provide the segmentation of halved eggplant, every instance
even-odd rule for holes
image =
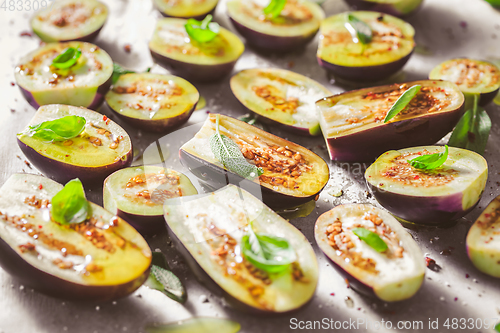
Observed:
[[[158,20],[152,39],[149,43],[149,49],[154,60],[162,66],[168,69],[172,74],[180,76],[189,80],[200,81],[214,81],[222,78],[230,73],[244,50],[244,46],[240,39],[234,34],[228,30],[221,27],[217,36],[210,42],[201,43],[190,39],[185,29],[186,20],[173,18],[165,18]]]
[[[199,280],[215,292],[223,295],[230,304],[243,311],[257,313],[283,313],[295,310],[306,304],[313,296],[317,285],[319,270],[315,254],[309,242],[302,233],[248,192],[233,185],[229,185],[213,193],[169,200],[164,203],[165,214],[170,236]],[[241,247],[242,238],[247,232],[251,221],[256,232],[286,239],[296,254],[296,260],[282,273],[269,273],[257,268],[242,256]]]
[[[263,168],[263,173],[255,183],[227,170],[215,156],[210,148],[209,139],[215,132],[216,114],[210,114],[200,131],[180,148],[180,153],[181,162],[197,177],[213,186],[219,186],[231,183],[250,188],[262,193],[262,197],[265,203],[273,208],[286,207],[294,207],[314,199],[327,183],[329,179],[329,168],[323,159],[307,149],[296,144],[273,135],[239,120],[226,116],[220,115],[220,132],[234,141],[239,147],[246,159]]]
[[[482,272],[495,277],[500,278],[500,195],[490,203],[472,226],[468,233],[466,241],[466,246],[468,255],[473,264]]]
[[[319,113],[321,127],[332,160],[351,162],[371,161],[384,152],[390,149],[397,149],[411,146],[434,144],[452,130],[457,123],[463,110],[464,96],[455,84],[445,81],[437,81],[424,80],[418,81],[382,86],[351,91],[326,98],[316,103]],[[392,106],[401,95],[413,85],[422,85],[421,89],[405,110],[387,123],[383,123],[386,115]]]
[[[500,88],[500,69],[493,63],[465,58],[458,58],[446,61],[435,67],[429,74],[429,79],[437,79],[450,81],[456,84],[466,97],[471,100],[474,94],[480,94],[479,104],[485,106],[493,100],[497,94]]]
[[[121,75],[113,85],[112,89],[106,94],[105,98],[108,106],[122,118],[134,126],[150,131],[163,132],[178,126],[188,121],[198,102],[200,96],[196,88],[186,80],[172,75],[166,75],[146,73],[133,73]]]
[[[384,301],[391,302],[404,300],[413,296],[419,289],[423,282],[426,268],[424,257],[417,244],[394,217],[383,210],[369,204],[348,204],[338,206],[321,215],[316,222],[315,229],[315,237],[319,247],[334,264],[335,268],[347,279],[352,287],[362,293],[371,296],[375,296]],[[387,244],[387,250],[379,252],[355,235],[353,229],[362,228],[377,234]]]
[[[422,170],[412,167],[407,161],[420,156],[444,151],[444,147],[433,146],[416,147],[387,152],[380,156],[365,172],[365,177],[369,188],[379,203],[399,219],[408,222],[430,225],[444,225],[467,214],[477,205],[485,188],[488,175],[488,168],[486,160],[480,155],[468,150],[450,147],[447,161],[439,168],[432,170]]]
[[[324,12],[318,4],[305,0],[287,0],[283,11],[275,18],[269,17],[264,14],[263,10],[266,5],[262,6],[262,2],[242,0],[232,0],[227,3],[227,11],[230,19],[236,29],[246,40],[250,45],[263,50],[285,52],[302,47],[313,39],[319,29],[321,21],[325,18]]]
[[[329,90],[317,82],[302,75],[282,69],[261,69],[250,69],[244,70],[232,77],[230,83],[233,94],[247,108],[265,119],[294,133],[302,135],[319,135],[321,131],[314,102],[330,94]]]
[[[81,42],[69,42],[67,43],[49,43],[28,54],[21,59],[15,70],[15,79],[23,95],[30,105],[37,109],[39,106],[50,104],[65,104],[95,109],[100,106],[111,84],[111,79],[113,71],[113,61],[105,51],[93,44]],[[58,69],[51,66],[54,58],[70,47],[81,49],[81,55],[76,64],[68,69]]]
[[[61,190],[63,186],[45,177],[27,174],[13,174],[0,189],[0,265],[20,282],[48,295],[71,300],[104,301],[120,298],[128,295],[140,287],[148,277],[151,260],[151,252],[148,245],[138,232],[124,221],[91,202],[91,217],[79,224],[61,225],[51,220],[50,211],[50,202],[53,196]]]
[[[127,221],[138,230],[142,234],[153,234],[164,228],[165,223],[163,215],[163,204],[166,199],[177,197],[193,195],[198,193],[189,179],[184,175],[176,171],[156,166],[142,166],[127,168],[117,171],[109,176],[104,182],[103,193],[103,205],[105,209],[113,213]]]
[[[322,22],[320,30],[321,34],[317,54],[318,63],[329,72],[343,79],[354,81],[377,81],[388,77],[400,70],[410,58],[415,46],[414,38],[415,32],[411,25],[393,16],[377,12],[365,11],[354,11],[352,15],[368,24],[372,30],[373,38],[371,42],[365,45],[361,43],[355,43],[350,33],[345,26],[346,20],[346,13],[339,14],[329,17]]]
[[[110,174],[119,169],[129,166],[132,162],[132,143],[127,133],[120,126],[101,114],[84,108],[65,105],[47,105],[39,108],[23,132],[17,134],[17,141],[21,149],[31,163],[46,176],[63,183],[78,177],[85,184],[100,183]],[[58,142],[45,142],[26,133],[29,126],[37,125],[45,121],[49,121],[71,115],[80,116],[86,118],[86,125],[84,131],[78,136],[69,140]]]
[[[162,15],[166,17],[185,18],[193,18],[201,20],[208,14],[213,13],[218,3],[218,0],[153,0],[155,7],[159,10]]]
[[[96,0],[59,0],[50,4],[48,8],[38,11],[31,20],[31,26],[35,34],[44,42],[90,41],[96,38],[106,21],[108,16],[108,9],[106,5]]]
[[[423,0],[346,0],[347,4],[355,10],[365,10],[372,11],[381,12],[392,15],[398,17],[405,17],[414,13],[422,4]]]

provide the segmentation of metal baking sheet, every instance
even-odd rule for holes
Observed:
[[[310,303],[295,313],[274,317],[254,317],[230,309],[224,300],[203,287],[194,277],[183,260],[172,246],[166,232],[147,239],[153,250],[165,253],[173,270],[185,283],[189,297],[184,305],[178,304],[156,291],[143,287],[127,298],[107,303],[77,303],[44,296],[19,283],[0,269],[0,333],[65,332],[83,333],[142,332],[147,324],[177,321],[195,316],[223,317],[239,321],[243,332],[310,332],[327,330],[345,332],[493,332],[492,323],[500,322],[500,281],[480,273],[472,266],[465,253],[465,236],[471,224],[489,202],[500,193],[500,128],[500,107],[492,104],[486,107],[493,121],[493,127],[486,154],[490,169],[486,191],[478,207],[454,226],[447,228],[416,228],[409,231],[416,239],[425,255],[434,259],[441,268],[438,272],[427,270],[425,283],[416,296],[409,300],[395,304],[389,304],[362,296],[351,290],[331,266],[316,246],[313,235],[313,228],[317,216],[339,204],[357,202],[376,202],[367,195],[363,177],[364,165],[330,163],[331,177],[328,186],[340,186],[345,194],[336,198],[323,191],[312,214],[307,217],[292,219],[291,223],[300,229],[312,243],[319,261],[320,277],[316,295]],[[486,59],[500,59],[500,13],[481,0],[425,0],[421,10],[407,20],[416,28],[418,49],[402,72],[393,79],[399,81],[424,79],[433,66],[451,57],[464,56]],[[0,9],[0,130],[2,138],[0,153],[0,185],[15,172],[38,173],[28,166],[16,143],[15,134],[23,128],[35,112],[23,99],[17,87],[12,85],[15,64],[20,57],[39,45],[37,37],[22,36],[23,32],[29,31],[29,19],[33,12],[26,9],[37,0],[15,1],[16,10],[5,7]],[[154,66],[148,51],[147,42],[160,15],[153,8],[150,0],[106,0],[111,14],[96,43],[110,54],[115,61],[131,69],[141,71],[153,65],[153,72],[165,72],[161,67]],[[196,86],[207,100],[207,108],[194,113],[186,129],[162,138],[148,133],[138,131],[120,121],[103,105],[100,111],[119,123],[130,133],[137,153],[143,152],[151,143],[155,146],[144,157],[145,163],[157,163],[156,140],[164,153],[169,152],[166,163],[182,171],[177,152],[178,146],[192,136],[206,116],[206,110],[236,116],[243,115],[245,111],[230,92],[228,77],[220,82]],[[326,86],[334,93],[349,89],[329,78],[317,64],[315,56],[317,40],[302,50],[284,55],[260,55],[248,48],[235,67],[235,72],[246,68],[263,67],[287,68],[315,79]],[[328,160],[324,142],[321,138],[308,139],[270,128],[273,133],[304,145]],[[348,8],[341,0],[330,0],[324,6],[327,16],[344,11]],[[221,1],[214,16],[224,27],[231,28],[225,13],[225,1]],[[102,200],[101,188],[87,189],[89,198],[99,204]],[[126,43],[132,46],[130,54],[123,49]],[[467,321],[464,328],[462,317]],[[484,328],[489,321],[490,328]]]

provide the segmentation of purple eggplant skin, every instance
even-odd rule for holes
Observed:
[[[385,64],[374,66],[367,66],[353,67],[341,66],[330,63],[319,57],[317,57],[318,63],[323,68],[329,73],[340,78],[350,81],[363,82],[374,82],[382,80],[396,73],[403,68],[410,58],[413,53],[413,51],[404,57],[396,61]]]
[[[193,18],[197,20],[201,21],[208,15],[214,15],[217,5],[212,9],[212,10],[204,14],[197,16],[191,17],[193,16],[185,16],[187,17],[181,16],[171,16],[158,9],[157,6],[155,6],[164,18],[165,17],[169,17],[186,19]]]
[[[165,220],[162,215],[158,216],[147,216],[134,214],[130,213],[117,209],[116,213],[116,215],[126,221],[138,231],[141,235],[146,236],[152,236],[165,231]]]
[[[189,81],[202,82],[211,82],[220,80],[229,75],[234,67],[238,59],[230,62],[214,65],[201,65],[179,61],[164,56],[152,50],[150,50],[152,56],[155,62],[156,62],[161,66],[167,69],[174,75],[179,76]]]
[[[125,284],[105,286],[84,286],[62,279],[58,278],[39,269],[31,265],[27,262],[0,237],[0,262],[3,269],[15,278],[20,284],[29,286],[45,294],[62,299],[69,299],[73,301],[97,301],[101,302],[119,299],[130,294],[141,286],[148,278],[150,269],[149,268],[138,278]]]
[[[82,182],[82,183],[91,185],[93,184],[102,183],[105,178],[112,173],[120,169],[130,166],[133,159],[132,149],[120,160],[112,164],[103,166],[91,167],[85,167],[67,164],[44,156],[40,154],[35,150],[18,139],[17,141],[20,148],[30,162],[47,177],[52,179],[61,183],[65,183],[72,179],[79,178]]]
[[[196,103],[191,110],[176,117],[154,120],[148,120],[135,118],[126,116],[114,110],[110,107],[119,117],[128,123],[136,127],[150,132],[163,133],[167,131],[171,130],[182,125],[187,122],[194,111],[196,109],[197,103]]]
[[[346,0],[346,3],[355,10],[363,10],[380,12],[388,14],[393,16],[400,17],[405,17],[415,14],[421,6],[423,0],[411,0],[406,2],[414,2],[414,5],[405,10],[398,9],[394,4],[389,3],[385,3],[375,2],[363,0]]]
[[[309,43],[315,37],[318,30],[310,34],[302,36],[291,36],[287,37],[283,36],[275,36],[258,32],[243,25],[230,17],[230,21],[238,32],[244,37],[248,44],[261,51],[270,51],[283,53],[292,51],[300,48]]]
[[[463,209],[462,202],[463,197],[461,193],[457,193],[452,195],[443,197],[437,196],[404,196],[400,194],[385,191],[367,182],[367,186],[378,202],[384,207],[400,219],[402,219],[406,222],[427,225],[442,225],[446,223],[460,218],[466,215],[476,207],[480,200],[477,200],[471,207],[466,210]]]

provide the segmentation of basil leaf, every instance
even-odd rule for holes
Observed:
[[[421,89],[421,85],[414,85],[404,92],[398,99],[388,112],[384,120],[384,124],[388,122],[407,107],[408,105],[418,93]]]
[[[210,147],[216,158],[229,170],[239,175],[244,178],[252,179],[263,174],[263,169],[249,163],[242,154],[237,144],[227,136],[220,134],[219,127],[219,115],[216,115],[216,132],[209,138]]]
[[[158,290],[166,295],[170,298],[180,303],[184,303],[187,298],[187,293],[181,281],[170,269],[164,255],[157,252],[153,252],[152,265],[149,277],[145,283],[146,286],[152,289]]]
[[[113,63],[113,70],[112,79],[112,83],[115,84],[121,75],[132,73],[134,73],[136,72],[132,71],[126,69],[122,67],[118,64],[117,63]]]
[[[473,109],[469,110],[463,115],[453,132],[448,143],[450,146],[467,149],[476,152],[480,154],[484,154],[492,125],[491,120],[485,109],[477,105],[479,98],[478,94],[474,98],[474,105]]]
[[[496,332],[500,333],[500,323],[499,323],[493,328],[497,331]]]
[[[51,214],[52,220],[62,225],[75,224],[83,222],[87,219],[91,211],[90,205],[86,199],[82,183],[79,179],[73,179],[68,182],[61,191],[60,191],[52,198],[51,205]]]
[[[76,49],[72,47],[66,48],[63,52],[53,59],[52,63],[52,67],[53,66],[60,69],[67,69],[75,65],[81,55],[81,51],[80,49]]]
[[[367,229],[363,228],[356,228],[352,230],[352,232],[368,245],[378,252],[382,252],[387,251],[388,247],[385,241],[377,234]]]
[[[344,25],[351,35],[354,42],[355,43],[367,44],[371,42],[373,34],[372,30],[368,24],[352,15],[353,14],[347,13],[346,23]]]
[[[445,163],[448,157],[449,149],[447,144],[445,147],[445,152],[426,155],[420,156],[409,161],[410,165],[415,168],[425,170],[430,170],[435,169],[439,167]]]
[[[285,270],[296,260],[296,256],[295,252],[286,239],[270,235],[258,234],[253,231],[252,223],[250,224],[248,234],[242,237],[241,246],[241,251],[246,260],[256,267],[269,273],[278,273]]]
[[[84,117],[74,116],[67,116],[50,121],[46,121],[34,126],[30,126],[27,130],[19,134],[25,134],[38,139],[51,142],[68,140],[77,137],[84,129],[86,124],[86,120]]]
[[[286,0],[271,0],[269,4],[263,10],[264,14],[268,15],[272,18],[274,18],[278,17],[284,8],[286,4]]]
[[[210,14],[205,17],[203,21],[199,21],[195,19],[189,19],[185,25],[186,31],[191,39],[196,41],[200,43],[204,43],[212,41],[218,34],[220,30],[219,24],[210,21],[214,18]]]

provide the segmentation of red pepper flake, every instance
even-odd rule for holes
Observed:
[[[330,296],[335,296],[335,293],[332,292],[331,294],[330,292]]]
[[[463,27],[461,28],[466,29],[468,24],[466,23],[468,22],[462,21],[460,23],[460,27]]]
[[[108,117],[107,119],[107,116],[104,115],[103,117],[103,121],[107,121]]]
[[[41,184],[40,183],[38,188],[41,190],[43,189],[43,185]]]
[[[468,278],[471,276],[469,274],[465,274],[465,277]]]
[[[30,32],[28,31],[24,31],[20,33],[20,37],[31,37],[34,35]]]
[[[10,109],[10,110],[13,114],[16,110],[14,109]]]
[[[454,299],[455,302],[459,300],[458,299],[456,296]]]
[[[417,175],[413,178],[416,180],[418,180],[420,178],[419,175]]]
[[[42,229],[42,225],[39,225],[38,228],[41,229]]]
[[[491,215],[487,213],[485,215],[486,218],[489,218]]]
[[[26,160],[24,162],[31,170],[31,164]]]
[[[350,284],[347,278],[345,278],[345,282],[347,286],[347,288],[350,288]]]
[[[15,86],[15,83],[14,82],[10,82],[11,86]]]
[[[125,46],[124,44],[124,50],[126,53],[130,53],[132,48],[130,44],[126,44]]]

